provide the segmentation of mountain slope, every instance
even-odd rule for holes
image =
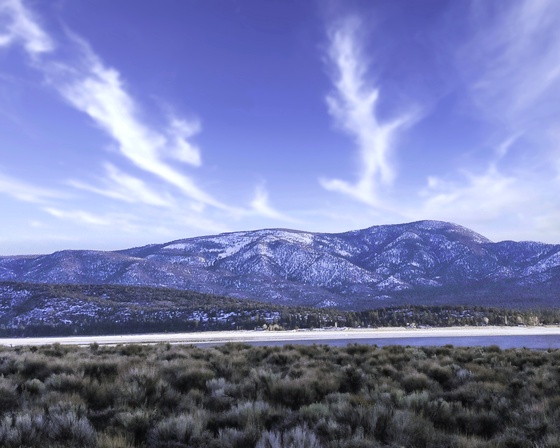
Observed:
[[[528,297],[545,298],[554,301],[560,278],[560,246],[531,242],[493,242],[469,229],[450,223],[435,221],[421,221],[412,223],[371,227],[367,229],[336,234],[314,233],[282,229],[272,229],[231,233],[186,239],[114,252],[84,251],[63,251],[40,256],[0,257],[0,280],[46,283],[105,284],[161,286],[277,303],[358,308],[377,306],[381,302],[400,300],[414,301],[416,297],[449,295],[449,303],[471,291],[487,291],[501,301],[509,294],[526,291]]]

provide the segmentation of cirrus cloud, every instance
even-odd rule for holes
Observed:
[[[336,23],[329,33],[329,60],[334,69],[333,81],[335,89],[327,98],[328,109],[338,126],[353,138],[358,149],[359,168],[357,181],[353,183],[338,179],[320,179],[321,185],[328,190],[343,193],[372,206],[380,206],[379,188],[393,183],[396,174],[390,160],[398,133],[413,121],[414,114],[408,113],[385,122],[381,121],[377,110],[380,96],[380,89],[372,84],[368,78],[368,67],[360,46],[359,36],[361,29],[361,21],[354,16]]]

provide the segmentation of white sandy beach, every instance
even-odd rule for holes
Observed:
[[[191,333],[96,336],[11,338],[0,338],[0,345],[9,346],[36,345],[43,345],[57,343],[68,345],[88,345],[93,343],[104,344],[149,343],[182,343],[189,344],[239,342],[262,342],[295,341],[315,341],[319,343],[331,340],[342,340],[400,338],[451,337],[504,336],[519,336],[560,335],[560,326],[508,327],[488,326],[490,327],[459,327],[425,328],[414,329],[410,328],[393,327],[369,329],[347,329],[272,331],[224,331]]]

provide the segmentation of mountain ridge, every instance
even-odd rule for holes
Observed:
[[[17,281],[43,283],[104,284],[167,287],[291,305],[332,306],[349,309],[375,306],[378,301],[401,299],[411,300],[430,292],[436,295],[459,288],[504,290],[501,299],[516,289],[530,289],[532,295],[553,297],[560,280],[560,246],[536,242],[492,241],[468,228],[448,222],[426,220],[407,223],[376,226],[339,233],[324,233],[287,229],[265,229],[235,232],[181,239],[116,251],[66,250],[38,256],[0,256],[0,281]],[[542,288],[542,295],[536,288]]]

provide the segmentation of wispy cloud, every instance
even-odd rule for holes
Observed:
[[[454,221],[461,216],[461,221],[465,221],[469,215],[474,216],[478,221],[493,220],[508,212],[512,212],[527,200],[526,193],[520,192],[517,180],[513,177],[507,177],[500,173],[494,168],[490,168],[489,170],[479,175],[464,171],[462,180],[449,181],[438,177],[429,177],[427,188],[421,191],[420,195],[425,198],[422,208],[413,213],[422,216],[436,216]]]
[[[74,107],[87,115],[117,143],[121,154],[138,167],[162,179],[178,188],[185,195],[195,200],[226,210],[230,207],[222,203],[200,188],[191,178],[170,165],[166,159],[182,162],[199,167],[201,163],[200,151],[188,139],[201,129],[198,121],[190,121],[180,118],[173,117],[164,132],[153,129],[141,121],[139,107],[126,89],[118,71],[104,65],[100,59],[83,40],[69,32],[69,43],[79,55],[76,59],[69,62],[49,58],[34,63],[34,67],[42,71],[47,77],[51,85]],[[4,0],[0,5],[0,15],[3,16],[4,29],[0,37],[0,44],[4,46],[21,43],[30,57],[51,51],[54,47],[54,42],[40,26],[29,10],[25,8],[20,0]]]
[[[190,216],[181,216],[182,222],[193,227],[212,229],[224,228],[218,221],[223,219],[224,215],[232,219],[255,215],[286,221],[292,220],[271,206],[265,191],[258,186],[256,196],[249,206],[237,207],[221,201],[202,187],[187,170],[202,167],[201,151],[193,141],[203,126],[197,118],[185,118],[165,107],[159,117],[149,116],[140,99],[134,96],[118,70],[105,64],[100,56],[79,36],[67,29],[56,42],[42,26],[38,17],[20,0],[0,0],[0,46],[21,46],[31,59],[31,66],[44,75],[47,86],[53,89],[72,107],[88,116],[93,124],[105,133],[115,144],[116,152],[137,169],[144,171],[143,175],[131,173],[123,162],[103,163],[103,173],[88,180],[68,179],[66,184],[79,190],[134,204],[139,204],[172,210],[183,210]],[[104,225],[112,221],[85,210],[72,210],[71,203],[59,202],[56,207],[45,199],[63,198],[47,190],[39,189],[4,176],[0,178],[0,190],[18,199],[50,206],[44,209],[52,216],[78,223]],[[144,207],[141,213],[148,214],[136,217],[140,222],[152,216]],[[63,51],[54,52],[55,46]]]
[[[21,0],[2,0],[0,3],[0,46],[7,46],[16,43],[21,43],[25,49],[31,56],[52,51],[54,48],[54,43],[47,33],[45,33],[37,23],[37,19],[33,15],[28,9],[24,7]]]
[[[184,119],[174,117],[171,120],[167,134],[167,139],[170,144],[168,147],[168,157],[169,157],[178,161],[191,164],[195,166],[201,166],[201,158],[199,149],[188,140],[199,132],[200,132],[201,128],[199,121],[195,120],[188,121]]]
[[[379,185],[387,185],[392,183],[396,175],[390,159],[394,144],[399,132],[412,121],[413,114],[402,115],[390,121],[383,122],[379,119],[378,106],[380,92],[378,87],[372,85],[368,77],[368,66],[360,48],[359,35],[361,24],[357,18],[353,17],[340,22],[331,30],[328,56],[334,70],[333,80],[335,91],[327,97],[328,109],[339,127],[351,136],[357,145],[360,164],[357,181],[353,183],[337,179],[322,179],[321,183],[325,189],[344,193],[373,206],[379,205]]]
[[[75,180],[71,180],[67,183],[73,187],[130,203],[140,203],[162,207],[171,207],[177,204],[169,194],[163,195],[153,189],[143,181],[120,170],[110,163],[106,163],[105,168],[106,176],[98,181],[101,186],[94,185]]]
[[[554,0],[521,0],[514,2],[506,2],[494,4],[487,2],[475,2],[471,17],[475,34],[459,54],[459,64],[470,86],[474,100],[484,115],[492,115],[494,119],[518,127],[531,125],[535,115],[542,117],[547,115],[548,103],[560,100],[560,3]]]
[[[115,225],[117,221],[122,221],[121,219],[115,220],[114,217],[104,217],[82,210],[76,210],[68,211],[53,207],[45,207],[43,210],[54,217],[79,223],[80,224],[84,224],[96,226],[108,226]]]
[[[189,122],[183,119],[173,119],[165,132],[158,131],[143,123],[139,117],[140,113],[138,106],[126,89],[117,71],[104,65],[85,43],[74,37],[73,40],[80,49],[81,60],[79,64],[55,64],[48,73],[52,84],[71,105],[88,115],[95,123],[117,142],[121,154],[138,167],[177,187],[182,193],[193,199],[218,208],[227,210],[231,208],[213,197],[202,189],[189,177],[172,166],[166,159],[177,160],[198,167],[201,163],[199,150],[187,140],[199,130],[199,122]]]
[[[37,186],[5,174],[0,171],[0,193],[8,195],[20,201],[39,204],[44,204],[52,202],[54,200],[68,198],[68,195],[60,191]]]
[[[440,219],[459,223],[476,229],[492,239],[536,240],[554,243],[560,241],[558,196],[557,192],[560,184],[537,172],[525,177],[505,174],[493,165],[481,173],[475,173],[464,170],[460,178],[454,176],[429,178],[427,186],[419,192],[419,202],[402,208],[407,219]]]
[[[472,2],[470,11],[471,35],[457,54],[457,64],[467,92],[475,107],[472,112],[476,119],[487,124],[492,130],[492,143],[476,149],[478,168],[464,167],[457,172],[427,178],[427,187],[421,190],[420,201],[408,216],[416,218],[432,217],[460,222],[466,225],[486,225],[497,234],[502,234],[505,227],[511,226],[510,235],[526,236],[540,227],[547,230],[540,238],[552,241],[560,235],[550,224],[557,218],[554,212],[560,204],[556,198],[558,185],[549,178],[555,166],[560,168],[559,139],[555,136],[560,99],[560,3],[553,0],[521,0],[514,2],[492,3],[482,1]]]
[[[299,222],[292,218],[277,210],[270,204],[268,192],[263,184],[259,184],[256,189],[254,199],[250,202],[251,209],[259,215],[269,218],[271,218],[287,222]]]
[[[95,124],[116,142],[119,153],[137,167],[173,186],[185,197],[202,207],[209,206],[234,214],[245,213],[246,210],[225,204],[201,188],[193,178],[185,173],[176,162],[197,167],[201,166],[202,160],[199,148],[191,140],[202,129],[198,119],[186,119],[175,114],[169,114],[167,125],[156,128],[147,124],[147,120],[143,119],[143,110],[128,90],[120,74],[116,69],[106,66],[85,41],[68,30],[65,45],[74,56],[63,60],[55,56],[40,59],[34,58],[34,67],[45,75],[49,85],[53,88],[73,107],[89,116]],[[117,169],[114,165],[105,163],[106,177],[96,185],[70,179],[69,184],[77,188],[127,202],[138,202],[158,206],[169,206],[176,201],[169,193],[161,194],[144,181]],[[31,57],[50,52],[54,47],[54,41],[40,26],[35,16],[18,0],[5,0],[0,6],[0,15],[5,16],[5,29],[0,36],[0,45],[22,44]],[[269,217],[273,216],[272,209],[253,207],[253,211],[258,211]]]

